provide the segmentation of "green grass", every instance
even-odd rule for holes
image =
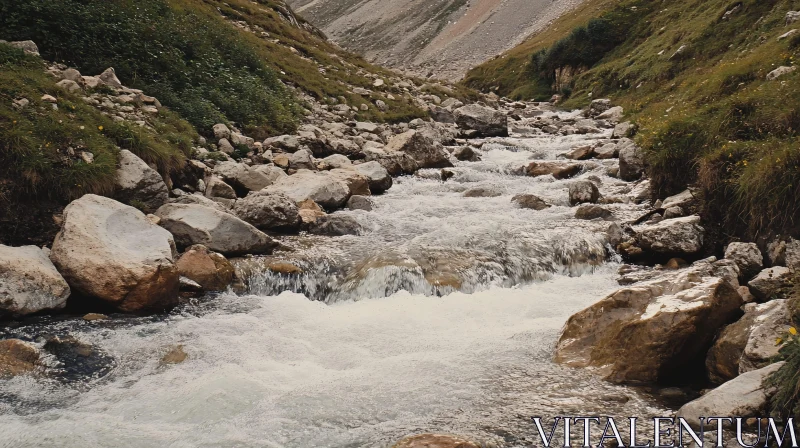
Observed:
[[[777,41],[777,37],[800,25],[785,26],[785,12],[800,9],[800,0],[679,0],[663,3],[628,0],[618,2],[590,0],[555,22],[553,26],[504,55],[471,71],[463,82],[469,86],[484,89],[497,88],[498,93],[520,99],[543,100],[560,91],[570,93],[564,107],[584,107],[594,98],[608,97],[626,109],[627,118],[638,124],[637,142],[645,149],[655,199],[679,192],[691,184],[699,185],[704,201],[703,215],[719,247],[733,239],[753,239],[775,233],[797,234],[800,215],[800,145],[798,133],[800,126],[800,76],[797,72],[769,82],[765,75],[780,65],[794,65],[800,54],[800,37]],[[614,44],[598,50],[592,39],[576,39],[586,35],[586,25],[599,18],[611,24],[611,36],[624,35],[624,39],[612,39]],[[740,9],[723,21],[724,14],[739,4]],[[684,52],[672,57],[684,45]]]
[[[786,333],[781,339],[786,344],[781,348],[778,358],[785,361],[784,365],[767,379],[767,384],[776,388],[777,392],[771,397],[769,405],[771,416],[779,416],[785,419],[791,417],[797,418],[800,413],[800,337],[797,333],[797,329],[800,328],[800,283],[796,279],[794,294],[788,301],[794,324],[794,335],[788,327]]]
[[[44,72],[45,67],[41,58],[25,55],[21,50],[0,44],[0,202],[18,205],[37,198],[64,201],[89,193],[109,195],[113,192],[117,160],[118,148],[129,149],[147,162],[155,164],[164,175],[181,167],[197,134],[189,124],[167,110],[162,110],[153,121],[157,132],[112,121],[93,107],[86,104],[77,96],[67,93],[56,86],[54,78]],[[51,104],[40,100],[45,93],[58,98],[58,109],[54,110]],[[28,99],[30,103],[26,108],[14,108],[13,101],[22,98]],[[94,157],[93,163],[86,163],[79,156],[82,151],[90,152]]]

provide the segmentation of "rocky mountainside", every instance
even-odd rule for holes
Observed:
[[[370,61],[393,68],[406,69],[417,75],[453,80],[460,79],[468,69],[519,43],[533,32],[539,30],[568,10],[581,3],[581,0],[440,0],[436,1],[418,0],[394,0],[390,2],[377,0],[289,0],[290,5],[312,23],[320,28],[333,40],[347,49],[363,55]]]

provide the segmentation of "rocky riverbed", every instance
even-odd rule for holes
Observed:
[[[559,111],[552,104],[515,102],[490,97],[468,106],[453,98],[426,103],[432,118],[392,126],[352,121],[353,110],[317,105],[298,133],[257,141],[222,123],[213,127],[215,142],[199,141],[184,171],[166,179],[132,153],[122,151],[114,197],[87,195],[65,207],[56,239],[47,248],[0,246],[0,307],[7,319],[0,331],[0,423],[4,440],[18,447],[48,445],[140,446],[389,446],[406,435],[424,432],[455,433],[487,446],[529,446],[537,441],[530,416],[578,415],[641,416],[669,415],[698,395],[708,380],[724,386],[681,408],[679,413],[754,416],[764,407],[767,392],[758,392],[790,315],[784,295],[799,259],[798,242],[731,243],[720,260],[711,255],[691,190],[652,204],[642,154],[631,138],[636,128],[621,121],[624,110],[600,99],[585,111]],[[106,98],[87,96],[87,103],[143,94],[118,85],[111,69],[96,79],[115,91]],[[725,401],[729,390],[745,391],[739,403]]]

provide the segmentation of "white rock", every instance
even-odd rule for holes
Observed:
[[[237,255],[270,253],[278,245],[274,240],[251,225],[231,214],[222,212],[215,209],[193,204],[173,204],[163,205],[155,214],[161,219],[161,226],[168,230],[174,235],[176,243],[181,247],[187,247],[197,244],[202,244],[211,250],[227,255]]]
[[[749,290],[755,297],[761,301],[767,301],[775,298],[782,293],[786,293],[792,284],[793,273],[789,268],[777,266],[762,271],[748,283]]]
[[[70,293],[70,289],[67,283],[57,270],[43,250],[35,246],[13,247],[0,245],[0,314],[23,315],[46,310],[63,308]]]
[[[689,255],[698,253],[703,247],[704,230],[700,224],[700,216],[693,215],[691,216],[661,221],[655,224],[642,226],[634,229],[639,246],[646,250],[662,254],[675,255]]]
[[[115,198],[120,201],[129,205],[133,205],[147,213],[154,211],[167,202],[169,198],[169,191],[161,175],[136,155],[127,150],[121,150],[119,154],[119,166],[116,173],[116,183]]]
[[[73,291],[108,302],[124,311],[136,311],[144,309],[165,307],[177,303],[178,283],[178,273],[173,262],[175,247],[171,233],[149,221],[141,211],[111,199],[93,195],[86,195],[69,204],[64,211],[64,223],[53,244],[50,257],[56,267],[68,282]]]
[[[796,71],[796,67],[781,66],[767,74],[767,80],[772,81],[777,79],[788,74],[792,73]]]
[[[330,209],[341,208],[346,202],[350,195],[347,186],[327,172],[315,172],[308,170],[300,170],[293,175],[281,178],[272,185],[266,188],[265,191],[280,192],[285,194],[298,203],[310,199],[323,207]]]
[[[740,275],[743,280],[748,280],[760,272],[763,265],[763,256],[757,245],[753,243],[734,242],[729,244],[725,251],[725,258],[734,261],[740,269]]]

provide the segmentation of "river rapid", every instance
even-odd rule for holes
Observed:
[[[542,446],[530,417],[565,415],[639,416],[668,415],[671,409],[651,391],[611,385],[582,370],[569,369],[552,363],[552,349],[567,318],[616,289],[618,264],[605,239],[609,222],[576,220],[567,199],[570,180],[517,176],[518,168],[536,160],[553,160],[572,147],[610,137],[610,132],[588,136],[517,135],[486,140],[478,150],[480,162],[458,162],[449,181],[441,182],[439,170],[425,170],[416,176],[397,179],[393,188],[375,199],[374,211],[340,211],[354,216],[364,227],[363,235],[331,238],[302,235],[281,238],[288,250],[269,257],[240,261],[247,271],[246,290],[204,297],[163,316],[135,318],[118,316],[106,321],[86,322],[79,318],[41,318],[0,329],[1,335],[42,342],[44,335],[71,336],[93,347],[94,352],[80,367],[66,365],[56,355],[47,358],[54,375],[22,376],[0,382],[0,447],[336,447],[387,447],[406,435],[427,432],[455,433],[498,447]],[[629,196],[634,186],[606,175],[607,168],[618,161],[586,161],[580,180],[596,176],[603,196]],[[541,211],[518,208],[510,200],[517,194],[536,194],[554,206]],[[606,206],[620,222],[640,216],[645,206],[621,202]],[[291,262],[304,271],[299,275],[276,274],[262,266],[273,261]],[[181,364],[163,365],[160,358],[177,344],[190,356]],[[464,192],[480,188],[486,197],[465,197]]]

